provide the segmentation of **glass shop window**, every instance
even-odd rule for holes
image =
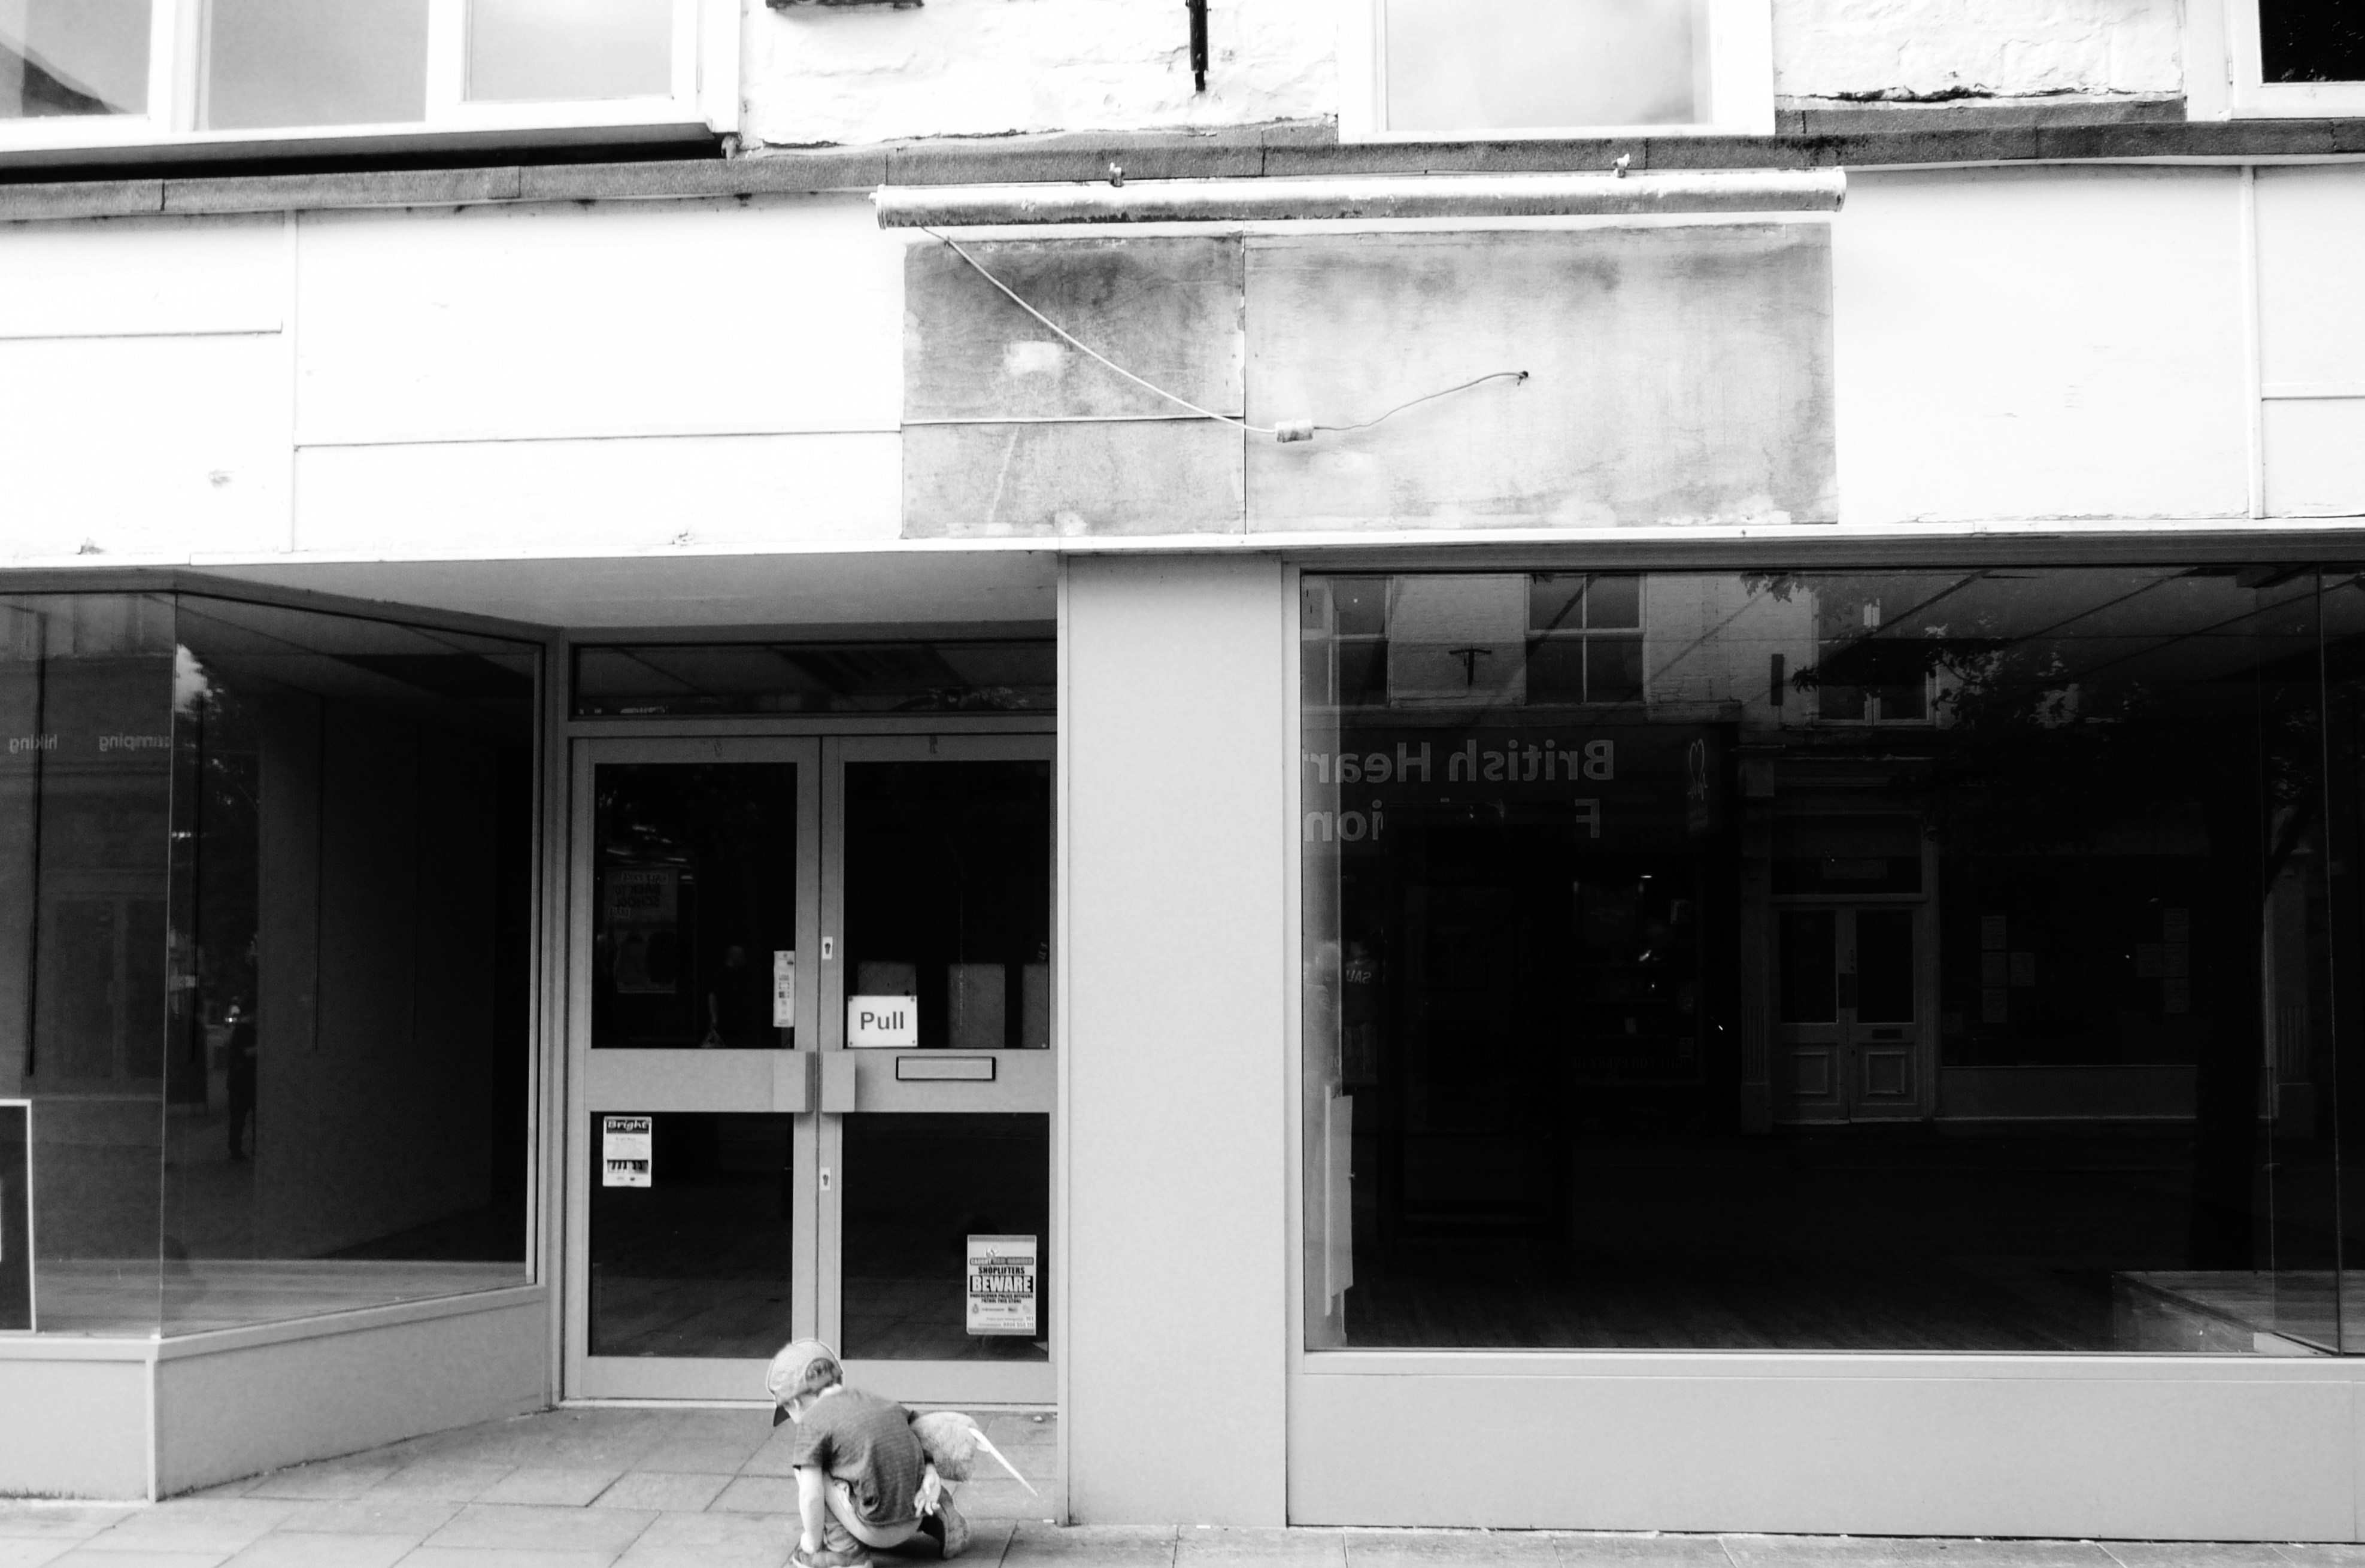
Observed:
[[[2202,565],[1848,573],[1455,574],[1305,577],[1301,615],[1306,1334],[1318,1349],[1697,1349],[2322,1354],[2365,1350],[2337,1285],[2365,1244],[2342,1174],[2365,1118],[2358,1005],[2365,1001],[2365,584],[2355,566]],[[1616,695],[1595,685],[1600,646]]]
[[[572,710],[577,718],[651,717],[716,714],[1048,712],[1057,705],[1057,643],[1045,636],[1028,638],[827,644],[584,644],[573,649]]]
[[[190,1333],[524,1282],[531,973],[532,744],[537,655],[531,645],[197,596],[24,595],[0,607],[0,1100],[28,1100],[37,1248],[26,1286],[42,1332]],[[0,1199],[12,1182],[0,1149]]]
[[[2257,0],[2262,76],[2265,82],[2281,84],[2365,82],[2365,21],[2349,6],[2315,0]]]
[[[1368,25],[1348,37],[1346,135],[1513,135],[1582,129],[1772,129],[1770,17],[1765,0],[1373,0]],[[1373,84],[1366,102],[1353,89],[1365,79]]]

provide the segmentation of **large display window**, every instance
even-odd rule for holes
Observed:
[[[1472,573],[1302,578],[1305,1294],[1308,1347],[2326,1353],[2363,1349],[2343,1148],[2359,1128],[2359,714],[2365,714],[2365,584],[2353,567],[2235,565],[1816,573]]]
[[[0,1102],[22,1099],[29,1126],[31,1326],[50,1333],[181,1335],[526,1282],[534,704],[539,652],[527,643],[191,594],[50,594],[0,599]]]

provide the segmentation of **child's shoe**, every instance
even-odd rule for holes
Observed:
[[[825,1547],[820,1551],[808,1552],[801,1545],[792,1554],[790,1560],[794,1568],[873,1568],[871,1558],[863,1550],[834,1550]]]

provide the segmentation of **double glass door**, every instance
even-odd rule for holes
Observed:
[[[566,1383],[576,1397],[760,1398],[764,1363],[790,1337],[817,1336],[838,1347],[854,1380],[892,1398],[1048,1404],[1053,1397],[1048,1286],[1052,1272],[1051,788],[1049,736],[901,736],[583,741],[574,756]]]
[[[1924,909],[1919,902],[1872,907],[1783,907],[1776,911],[1777,1023],[1782,1070],[1777,1114],[1789,1122],[1837,1122],[1926,1117],[1934,1110],[1934,1075],[1922,925]]]

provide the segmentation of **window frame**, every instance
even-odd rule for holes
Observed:
[[[1342,141],[1426,141],[1469,139],[1510,140],[1608,135],[1638,136],[1771,135],[1776,130],[1771,0],[1700,0],[1708,17],[1711,114],[1707,120],[1677,124],[1395,129],[1386,123],[1386,0],[1339,0],[1339,137]]]
[[[2195,119],[2339,118],[2365,114],[2365,82],[2273,83],[2264,81],[2259,0],[2185,0],[2187,118]]]
[[[331,151],[347,152],[475,143],[533,144],[605,139],[644,140],[734,131],[738,125],[738,15],[734,0],[673,0],[671,77],[667,95],[621,99],[472,103],[466,98],[468,0],[429,0],[424,113],[419,121],[211,129],[200,129],[207,0],[151,0],[146,112],[138,114],[47,117],[0,120],[0,166],[86,162],[98,153],[136,161]]]

